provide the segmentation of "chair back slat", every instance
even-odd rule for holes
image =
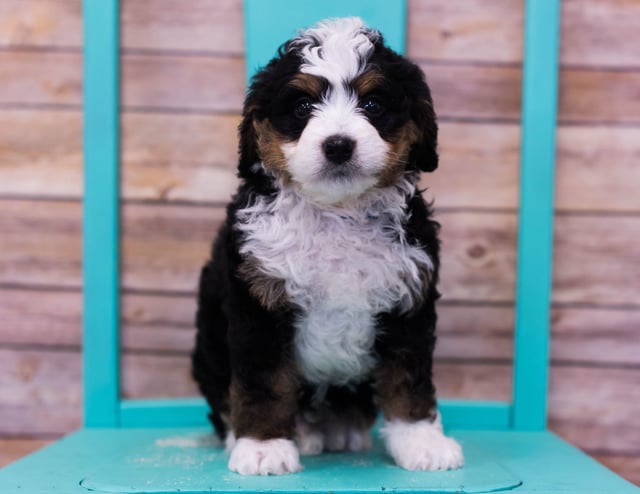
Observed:
[[[542,430],[546,425],[546,413],[549,349],[553,232],[553,212],[559,35],[560,31],[560,0],[527,0],[525,10],[524,55],[522,105],[519,226],[517,271],[514,369],[513,424],[515,429]]]
[[[83,269],[83,374],[85,427],[117,426],[119,417],[119,196],[119,10],[118,0],[83,0],[84,34],[84,120]]]

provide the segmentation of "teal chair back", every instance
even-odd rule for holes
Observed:
[[[206,424],[206,406],[201,398],[168,400],[123,400],[120,393],[119,320],[119,0],[84,0],[85,43],[84,92],[85,127],[84,132],[85,177],[84,188],[84,414],[86,427],[186,426]],[[559,0],[527,0],[525,10],[521,164],[513,391],[512,402],[445,400],[440,402],[445,424],[456,428],[508,430],[544,430],[546,423],[553,217],[553,186],[555,147],[559,22]],[[359,15],[370,25],[381,30],[392,48],[403,53],[406,27],[406,0],[324,0],[320,2],[303,2],[299,0],[244,0],[247,78],[272,57],[278,45],[295,34],[295,28],[311,25],[322,18]]]

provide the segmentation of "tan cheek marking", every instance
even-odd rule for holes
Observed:
[[[397,133],[392,140],[388,141],[391,146],[391,148],[387,155],[387,159],[384,168],[379,177],[378,182],[378,187],[386,187],[391,185],[397,181],[402,175],[405,169],[411,148],[415,144],[421,141],[422,137],[419,130],[413,121],[408,121]]]
[[[289,183],[291,179],[288,169],[288,162],[282,150],[282,146],[287,140],[274,129],[268,120],[262,121],[254,121],[253,124],[256,135],[257,145],[260,158],[265,168],[284,180],[285,183]]]

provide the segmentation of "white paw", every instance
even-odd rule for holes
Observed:
[[[296,472],[302,469],[299,459],[299,453],[293,441],[286,439],[272,439],[262,441],[244,437],[240,437],[234,444],[228,464],[229,469],[243,475],[279,475]]]
[[[385,440],[387,450],[398,466],[410,470],[448,470],[460,468],[464,463],[462,448],[454,439],[444,436],[439,415],[435,422],[424,420],[412,423],[400,420],[394,420],[386,422],[381,432]]]

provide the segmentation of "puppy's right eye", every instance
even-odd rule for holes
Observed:
[[[303,119],[309,116],[313,110],[313,102],[308,98],[304,97],[297,100],[294,107],[294,115],[298,118]]]

